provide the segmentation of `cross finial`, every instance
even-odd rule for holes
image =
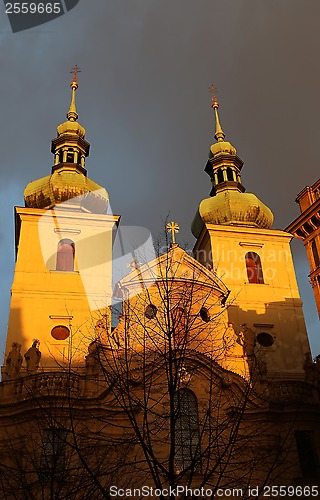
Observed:
[[[78,119],[78,115],[76,109],[75,94],[78,87],[77,78],[77,73],[81,71],[77,64],[76,64],[70,73],[73,73],[73,79],[71,83],[70,84],[70,88],[72,89],[72,93],[71,102],[69,110],[67,114],[67,117],[69,121],[75,121]]]
[[[172,245],[176,244],[175,243],[175,233],[177,233],[180,229],[179,225],[176,223],[172,221],[173,222],[168,223],[166,226],[168,233],[172,232],[171,233]]]
[[[133,257],[132,261],[127,266],[127,267],[131,267],[133,269],[131,270],[138,269],[140,266],[140,264],[136,257]]]
[[[213,109],[217,109],[219,106],[218,100],[217,99],[216,94],[218,90],[214,85],[213,82],[212,84],[209,91],[210,91],[211,95],[212,104],[211,105]]]
[[[71,69],[73,70],[69,73],[73,73],[73,82],[77,82],[77,73],[81,72],[80,67],[79,69],[78,65],[76,65]]]
[[[219,104],[216,96],[217,90],[213,83],[210,88],[210,92],[212,97],[212,102],[211,106],[213,109],[215,114],[216,122],[216,128],[215,137],[218,142],[220,142],[224,141],[225,135],[222,129],[219,119],[218,112]]]

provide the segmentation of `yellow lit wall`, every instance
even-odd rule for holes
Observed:
[[[97,320],[111,303],[112,287],[112,250],[113,234],[119,219],[119,216],[93,214],[78,210],[47,210],[18,207],[16,211],[17,245],[17,259],[13,283],[6,349],[7,355],[14,341],[22,345],[21,350],[22,355],[28,350],[34,339],[39,339],[42,356],[40,368],[54,368],[63,363],[70,362],[74,364],[83,364],[88,345],[94,336],[94,327]],[[75,245],[75,260],[74,271],[56,271],[56,255],[58,242],[65,238],[71,239]],[[67,326],[71,332],[69,338],[63,341],[56,341],[51,334],[52,328],[58,325]]]

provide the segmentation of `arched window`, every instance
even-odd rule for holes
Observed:
[[[67,157],[67,162],[70,163],[74,163],[74,150],[72,148],[68,148]]]
[[[175,434],[175,467],[181,471],[191,466],[196,469],[199,469],[199,462],[196,461],[200,454],[200,437],[198,419],[198,407],[196,395],[190,389],[180,389],[174,393]]]
[[[262,270],[260,257],[257,253],[253,252],[248,252],[245,257],[246,266],[248,279],[249,283],[258,284],[262,284],[264,283]]]
[[[233,169],[232,171],[231,167],[227,167],[227,177],[228,181],[234,181],[234,180]]]
[[[63,428],[56,428],[52,427],[43,431],[42,453],[39,471],[39,476],[41,481],[46,481],[51,478],[60,478],[60,481],[65,471],[66,447],[67,431]]]
[[[74,262],[75,246],[73,241],[69,239],[63,239],[59,241],[57,249],[56,270],[61,271],[74,271]]]
[[[218,183],[220,183],[224,182],[223,171],[220,169],[218,169],[217,175]]]
[[[316,242],[314,239],[311,244],[312,250],[314,261],[316,267],[319,267],[320,263],[319,255]]]

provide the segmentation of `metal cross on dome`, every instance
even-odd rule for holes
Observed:
[[[166,227],[169,234],[171,231],[172,244],[175,244],[175,233],[177,233],[180,229],[179,225],[176,223],[172,221],[166,225]]]
[[[77,66],[79,65],[75,65],[75,66],[70,73],[73,73],[73,81],[76,82],[77,82],[77,73],[81,72],[81,69]]]
[[[216,94],[218,91],[217,87],[215,87],[213,83],[212,84],[209,90],[211,94],[212,107],[217,107],[218,105],[218,101],[216,95]]]

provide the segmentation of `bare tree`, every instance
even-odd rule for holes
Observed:
[[[6,411],[2,405],[0,417],[3,430],[1,447],[0,488],[5,498],[47,499],[88,498],[115,498],[121,489],[135,490],[135,498],[153,497],[166,498],[187,498],[191,496],[190,489],[204,489],[207,497],[213,497],[219,491],[236,488],[243,498],[252,498],[251,485],[277,484],[280,476],[283,484],[288,483],[296,466],[296,457],[292,448],[292,428],[295,410],[280,423],[278,411],[270,412],[270,388],[266,382],[265,365],[255,354],[254,341],[250,332],[236,333],[233,325],[228,322],[227,306],[228,290],[215,274],[198,263],[176,245],[150,263],[134,263],[132,272],[118,284],[116,293],[123,306],[118,326],[111,331],[108,316],[101,317],[90,337],[84,340],[89,346],[85,367],[75,371],[71,365],[55,373],[39,373],[4,383],[16,394],[7,400],[17,400]]]
[[[136,265],[130,275],[119,283],[118,294],[122,300],[123,308],[119,324],[107,338],[102,336],[92,343],[90,367],[95,366],[97,379],[102,380],[107,390],[105,405],[118,409],[120,416],[115,424],[119,450],[122,442],[130,444],[125,461],[116,462],[116,457],[112,458],[127,486],[140,488],[144,485],[162,492],[171,488],[173,498],[178,486],[184,485],[184,491],[179,493],[182,499],[188,496],[187,488],[204,488],[212,490],[212,496],[220,488],[241,488],[244,498],[249,494],[249,484],[258,484],[284,473],[287,467],[288,436],[287,430],[281,433],[274,422],[270,422],[265,394],[263,363],[257,360],[252,345],[236,334],[232,325],[228,323],[225,302],[229,292],[215,275],[198,264],[175,244],[170,251],[149,264]],[[110,431],[101,435],[101,442],[110,448]],[[119,487],[125,486],[120,479]],[[119,432],[121,417],[123,424]],[[159,493],[161,499],[167,495]]]

